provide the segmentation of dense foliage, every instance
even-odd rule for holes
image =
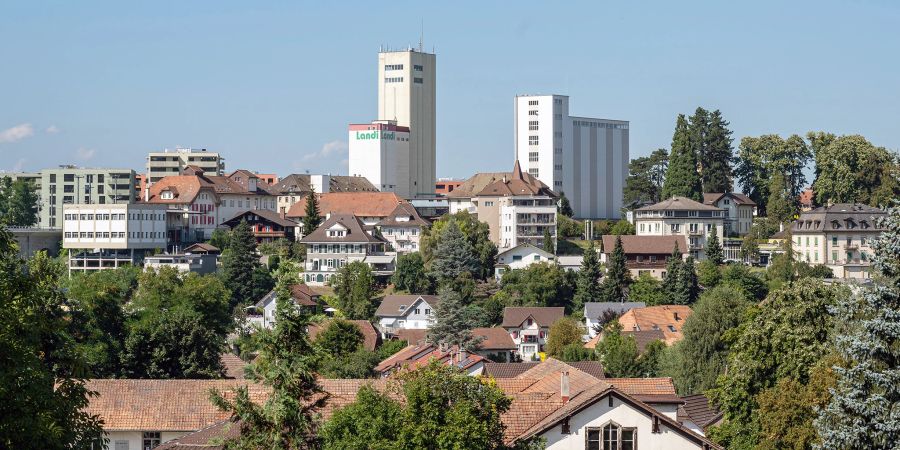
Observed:
[[[38,219],[38,211],[40,200],[40,195],[33,182],[23,179],[18,179],[14,181],[8,176],[0,177],[0,223],[10,226],[31,226],[37,223]]]
[[[341,268],[332,280],[332,284],[337,297],[334,306],[348,319],[370,319],[374,313],[376,308],[374,298],[376,293],[374,276],[369,266],[361,261],[354,261]]]

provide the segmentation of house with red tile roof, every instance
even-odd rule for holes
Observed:
[[[704,251],[708,237],[712,232],[714,226],[718,240],[722,243],[724,236],[724,210],[715,206],[709,205],[684,197],[675,196],[649,206],[638,208],[634,211],[634,223],[637,236],[682,236],[686,238],[688,243],[689,253],[697,260],[705,259]]]
[[[686,305],[659,305],[640,308],[633,308],[621,315],[618,320],[623,332],[635,332],[658,331],[662,333],[661,339],[668,345],[672,345],[683,338],[682,329],[686,321],[692,314],[691,308]]]

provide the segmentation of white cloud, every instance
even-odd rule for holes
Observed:
[[[349,151],[348,143],[344,141],[332,141],[327,143],[317,152],[307,154],[302,157],[302,161],[306,162],[317,159],[322,159],[338,153],[345,154]]]
[[[86,161],[92,159],[95,155],[97,150],[93,149],[79,148],[76,152],[78,158]]]
[[[0,143],[13,143],[31,136],[35,133],[31,124],[24,123],[2,131],[0,131]]]
[[[45,132],[48,134],[56,134],[60,132],[61,131],[58,127],[54,125],[51,125],[45,129]]]

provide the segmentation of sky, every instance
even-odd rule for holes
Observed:
[[[463,179],[476,172],[510,170],[513,160],[513,99],[516,94],[569,94],[571,115],[629,120],[631,158],[669,146],[677,113],[689,114],[697,107],[721,110],[734,132],[735,146],[742,136],[803,133],[814,130],[863,135],[878,146],[900,147],[900,1],[699,2],[689,1],[581,2],[315,2],[177,1],[131,2],[1,0],[0,11],[0,171],[34,171],[63,164],[143,170],[147,152],[182,146],[222,152],[228,170],[243,168],[265,173],[347,173],[347,124],[376,120],[378,48],[416,46],[423,35],[425,48],[437,53],[437,176]]]

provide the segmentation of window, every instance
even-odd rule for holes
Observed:
[[[540,261],[540,255],[534,255],[533,260],[536,261]]]
[[[537,106],[538,104],[538,100],[530,100],[528,103],[529,106]]]
[[[521,255],[514,255],[513,257],[513,261],[515,262],[523,260]]]
[[[537,168],[530,168],[529,170],[529,174],[535,177],[538,177],[539,172]]]
[[[74,193],[74,186],[72,185],[64,185],[63,192],[66,193]]]
[[[398,70],[403,70],[403,65],[401,64],[394,64],[392,65],[385,65],[385,71]]]
[[[143,441],[142,450],[150,450],[160,445],[161,443],[161,439],[160,432],[143,432]]]
[[[64,174],[63,179],[64,182],[73,182],[74,180],[74,174]],[[53,181],[55,180],[50,180]]]
[[[114,443],[114,450],[129,450],[129,441],[125,440],[116,440]]]
[[[538,136],[532,135],[534,136],[529,136],[529,145],[539,145],[539,141]]]
[[[414,310],[414,314],[418,315],[420,314],[420,310],[421,309],[417,308]]]
[[[597,428],[588,428],[585,438],[586,440],[586,448],[589,450],[636,450],[635,442],[636,432],[635,428],[623,428],[614,423],[609,423],[601,429]]]
[[[529,162],[538,162],[539,160],[539,152],[529,152]]]
[[[423,70],[423,66],[421,65],[413,65],[414,71],[417,71],[422,72]]]
[[[429,308],[425,308],[425,315],[427,315],[431,314],[431,309]]]
[[[538,131],[539,129],[539,121],[529,121],[529,131]]]
[[[562,170],[562,164],[555,164],[554,167],[555,170]]]
[[[414,77],[414,83],[419,84],[423,84],[423,78],[419,77]]]
[[[55,183],[56,181],[56,174],[51,174],[50,173],[49,178],[50,183]]]
[[[562,152],[562,148],[555,148],[554,151],[557,154],[561,154]]]
[[[399,83],[403,82],[403,77],[385,77],[385,83]]]
[[[530,110],[528,114],[530,116],[538,116],[538,111],[536,110]]]

